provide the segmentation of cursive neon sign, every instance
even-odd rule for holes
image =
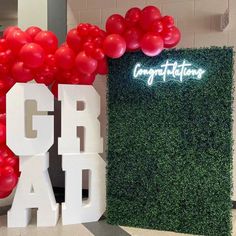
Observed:
[[[169,60],[168,60],[163,64],[158,67],[152,68],[150,68],[146,67],[140,63],[137,63],[134,68],[133,73],[133,77],[136,79],[146,77],[147,79],[147,83],[149,86],[153,85],[154,81],[159,82],[165,82],[169,80],[173,80],[181,82],[188,79],[193,79],[200,80],[205,72],[202,68],[198,68],[194,67],[191,63],[187,63],[184,59],[182,63],[178,63],[177,61],[173,62],[169,62]]]

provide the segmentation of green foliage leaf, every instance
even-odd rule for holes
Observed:
[[[130,226],[180,232],[193,234],[222,236],[231,234],[231,220],[232,162],[232,97],[233,75],[233,48],[215,48],[169,50],[163,51],[161,55],[153,58],[148,57],[139,52],[125,54],[122,58],[109,61],[108,98],[108,151],[107,184],[107,213],[109,223]],[[157,83],[149,88],[143,80],[133,79],[132,73],[134,66],[138,61],[153,68],[167,60],[182,61],[184,59],[193,64],[206,70],[202,80],[189,80],[182,83],[176,82]]]

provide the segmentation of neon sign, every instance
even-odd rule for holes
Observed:
[[[133,77],[136,79],[140,78],[147,77],[147,85],[152,86],[154,82],[165,82],[171,80],[182,82],[189,79],[193,79],[200,80],[205,72],[205,70],[201,68],[197,68],[195,67],[190,63],[186,62],[184,59],[182,63],[177,62],[177,61],[173,62],[169,62],[169,60],[166,61],[166,62],[158,67],[150,68],[146,67],[140,63],[137,63],[134,68],[133,73]]]

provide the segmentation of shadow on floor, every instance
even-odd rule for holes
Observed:
[[[119,226],[111,225],[107,223],[105,217],[101,217],[103,218],[101,219],[97,222],[88,223],[84,223],[83,226],[84,226],[95,236],[131,236],[130,234],[129,234],[120,227]]]

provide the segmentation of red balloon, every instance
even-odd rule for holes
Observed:
[[[91,26],[89,30],[89,35],[91,35],[93,37],[99,37],[100,35],[100,31],[99,27],[98,27],[94,25],[95,26]]]
[[[7,58],[7,62],[8,64],[12,62],[13,60],[14,62],[15,56],[11,49],[7,49],[5,52]]]
[[[6,126],[0,123],[0,144],[1,144],[6,142]]]
[[[0,114],[0,123],[6,126],[6,113],[2,114]]]
[[[3,172],[2,171],[2,167],[3,167],[5,163],[4,164],[5,160],[1,155],[0,157],[0,172]],[[0,174],[1,177],[1,173]]]
[[[122,34],[125,30],[126,26],[125,25],[125,20],[121,15],[117,14],[114,14],[112,15],[107,19],[106,24],[106,31],[110,34]]]
[[[169,40],[171,37],[171,28],[169,28],[165,27],[161,33],[160,35],[161,35],[164,41],[167,40]]]
[[[22,62],[17,62],[13,65],[12,69],[12,73],[13,79],[17,82],[27,82],[32,80],[33,78],[33,76],[31,70],[25,67],[24,68],[24,63]]]
[[[18,179],[17,175],[15,173],[9,176],[1,176],[0,181],[0,187],[1,191],[4,191],[5,192],[13,190],[14,187],[16,186]]]
[[[79,36],[84,37],[88,35],[89,34],[90,26],[86,24],[82,23],[78,25],[77,28],[77,32]]]
[[[170,28],[174,26],[174,18],[171,16],[164,16],[161,20],[161,21],[163,25],[164,26],[168,28]]]
[[[10,176],[14,174],[14,170],[12,166],[6,166],[2,168],[2,175],[5,176]]]
[[[94,44],[91,42],[86,42],[83,46],[83,48],[87,56],[91,56],[93,52],[95,49]]]
[[[19,157],[15,157],[16,163],[15,167],[14,165],[15,174],[17,174],[17,176],[20,176],[19,165]]]
[[[141,41],[140,46],[141,44],[141,49],[144,54],[148,56],[156,56],[162,52],[164,45],[163,39],[159,36],[153,33],[146,33],[148,34],[144,35]]]
[[[125,53],[126,49],[126,43],[123,37],[118,34],[111,34],[106,37],[103,44],[103,49],[105,53],[108,57],[114,58],[118,58],[122,56]]]
[[[54,81],[55,77],[55,72],[53,68],[46,65],[37,72],[36,71],[35,76],[34,78],[37,83],[42,83],[46,85],[47,86],[49,86]]]
[[[163,36],[164,42],[164,47],[167,48],[171,48],[176,46],[179,42],[181,38],[181,34],[178,28],[174,26],[174,27],[166,29],[168,30],[164,32],[166,33],[165,34],[169,36],[167,37]]]
[[[75,67],[73,70],[69,69],[71,70],[67,70],[59,69],[55,77],[56,78],[56,82],[59,84],[67,84],[69,79],[72,77],[74,71],[78,72],[77,71]]]
[[[0,63],[3,64],[7,64],[8,62],[8,58],[6,53],[4,52],[0,52]]]
[[[4,159],[1,155],[0,158],[0,167],[3,167],[4,165],[5,157]],[[2,170],[2,169],[1,168],[1,170]]]
[[[15,80],[14,82],[13,78],[10,77],[5,75],[6,76],[1,76],[0,83],[0,90],[5,93],[7,93],[11,87],[15,84]],[[0,95],[1,97],[1,93]]]
[[[162,32],[164,27],[163,26],[163,25],[162,21],[158,20],[156,20],[151,24],[150,31],[156,33],[161,33]]]
[[[9,163],[5,165],[9,165],[12,166],[15,170],[19,171],[19,157],[17,156],[13,156],[15,157],[7,157],[5,160],[6,163]]]
[[[0,96],[0,113],[5,113],[6,111],[6,96],[4,95],[5,96]]]
[[[15,156],[13,152],[5,145],[7,144],[3,144],[1,145],[0,146],[0,156],[4,158],[4,159],[8,157],[14,157]]]
[[[9,71],[9,65],[4,64],[0,64],[0,77],[4,76],[4,77],[8,75]]]
[[[92,84],[95,78],[95,73],[91,74],[86,74],[76,71],[78,70],[74,70],[66,73],[68,73],[68,77],[67,75],[63,75],[67,78],[63,78],[65,79],[65,83],[70,84]]]
[[[71,78],[73,74],[73,70],[61,70],[60,69],[59,74],[57,77],[57,82],[60,84],[62,84],[66,83],[67,84],[69,79]]]
[[[101,29],[100,30],[100,37],[104,39],[107,35],[107,32]]]
[[[85,37],[83,37],[83,43],[89,42],[90,43],[94,42],[93,41],[93,37],[89,35]],[[81,50],[82,50],[82,49],[81,48]]]
[[[39,27],[34,26],[30,26],[32,27],[27,28],[25,32],[29,35],[30,35],[33,40],[37,34],[42,31]]]
[[[140,42],[142,37],[142,33],[141,30],[136,27],[135,27],[128,29],[124,34],[124,38],[126,42],[126,46],[128,50],[137,50],[140,46]]]
[[[105,75],[108,74],[108,67],[107,60],[105,57],[104,59],[99,61],[98,64],[98,66],[96,72],[101,75]]]
[[[9,34],[16,30],[20,30],[21,29],[16,26],[10,26],[6,28],[3,33],[3,37],[6,38],[8,34]]]
[[[14,157],[6,157],[4,160],[4,165],[6,166],[10,166],[14,168],[15,169],[16,168],[18,164],[18,159],[20,158]]]
[[[31,43],[24,45],[21,49],[19,55],[20,58],[23,62],[26,67],[34,69],[34,68],[38,68],[43,65],[45,58],[45,53],[43,48],[39,45],[35,43]]]
[[[78,35],[78,33],[76,29],[73,29],[69,31],[66,38],[66,43],[67,41],[68,46],[76,52],[80,51],[82,47],[83,43],[82,37]]]
[[[6,39],[4,38],[0,38],[0,52],[4,51],[8,49],[8,45]]]
[[[98,48],[101,48],[103,44],[103,40],[105,40],[100,36],[95,38],[94,37],[93,41],[92,41],[94,46]]]
[[[97,60],[96,60],[91,57],[87,56],[85,52],[83,51],[77,55],[75,62],[76,67],[79,73],[80,72],[86,74],[91,74],[96,70],[97,66]]]
[[[57,66],[63,69],[68,70],[66,69],[70,69],[74,66],[75,60],[75,55],[72,49],[68,47],[61,47],[56,51],[55,56]]]
[[[30,36],[26,33],[20,30],[15,30],[8,33],[6,39],[8,44],[10,48],[14,53],[18,53],[23,46],[28,43],[32,41],[31,40]]]
[[[75,84],[73,85],[78,84],[80,83],[80,80],[78,74],[77,75],[73,75],[68,81],[69,84]]]
[[[0,198],[2,199],[7,197],[12,193],[12,189],[11,191],[3,192],[5,191],[0,191]]]
[[[96,77],[95,74],[86,74],[80,73],[78,74],[79,84],[88,85],[92,85],[95,80]]]
[[[53,54],[48,54],[47,56],[46,54],[45,63],[45,64],[51,67],[55,67],[56,66],[56,62],[55,55]]]
[[[79,84],[78,70],[77,72],[77,70],[73,70],[68,78],[67,77],[66,83],[71,84]]]
[[[157,7],[153,6],[147,6],[141,11],[140,22],[140,26],[141,26],[143,30],[148,31],[150,28],[152,24],[155,20],[157,20],[161,19],[161,15],[160,11]]]
[[[0,80],[0,96],[2,96],[6,95],[6,89],[4,81]]]
[[[6,50],[1,52],[0,53],[0,64],[6,64],[4,65],[11,63],[14,58],[12,51],[9,49]]]
[[[141,9],[140,9],[136,7],[129,9],[126,14],[125,17],[126,22],[129,27],[133,26],[139,22],[141,14]]]
[[[91,56],[95,59],[99,61],[100,60],[102,60],[105,56],[105,55],[102,49],[100,48],[95,48],[97,49],[93,49],[95,50],[93,51]]]
[[[34,41],[34,42],[38,44],[44,49],[46,53],[51,54],[55,52],[57,50],[58,46],[58,40],[55,34],[50,31],[41,31],[35,36]]]

